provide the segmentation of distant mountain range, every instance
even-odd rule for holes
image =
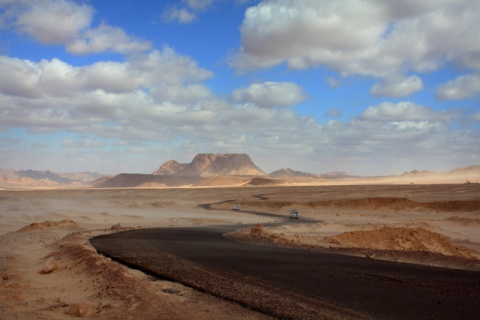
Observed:
[[[292,169],[288,168],[284,168],[270,173],[269,176],[276,177],[313,177],[317,176],[315,174],[307,173],[299,171],[296,171]]]
[[[300,171],[298,171],[288,168],[284,169],[281,169],[270,173],[269,176],[274,177],[311,177],[331,179],[337,179],[354,178],[355,176],[350,175],[344,172],[334,172],[322,174],[318,174],[308,173]]]
[[[101,174],[90,172],[66,173],[57,173],[49,171],[25,170],[16,171],[12,169],[5,170],[0,170],[0,187],[21,187],[25,186],[30,187],[46,187],[65,186],[69,185],[74,186],[86,185],[102,177]]]
[[[480,165],[459,168],[445,172],[423,171],[416,170],[396,176],[388,176],[366,177],[352,176],[344,172],[335,172],[320,174],[314,174],[295,170],[288,168],[275,171],[267,174],[257,167],[247,154],[229,154],[197,154],[190,163],[180,163],[174,160],[167,161],[151,174],[137,174],[123,173],[113,176],[104,176],[100,174],[90,172],[68,173],[57,173],[49,171],[19,170],[0,170],[0,188],[31,187],[64,187],[89,186],[101,188],[132,187],[173,187],[196,186],[200,187],[211,186],[255,186],[328,184],[393,183],[480,183]]]

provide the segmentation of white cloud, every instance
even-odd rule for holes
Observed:
[[[157,101],[164,101],[182,103],[188,103],[196,100],[200,100],[211,97],[212,94],[210,90],[207,86],[200,84],[191,84],[193,85],[177,86],[162,86],[153,88],[150,92],[153,98]]]
[[[74,40],[68,43],[66,47],[67,51],[74,54],[82,54],[99,53],[109,51],[125,54],[141,51],[145,51],[151,48],[151,44],[147,41],[137,40],[126,34],[122,29],[102,24],[96,28],[87,30]]]
[[[339,3],[335,1],[326,1],[321,4],[317,1],[308,0],[303,2],[293,1],[263,1],[256,6],[248,9],[245,14],[245,18],[241,27],[242,37],[242,50],[236,65],[240,69],[249,68],[268,67],[286,61],[290,67],[299,69],[322,64],[326,64],[334,67],[339,63],[345,62],[347,56],[356,60],[375,45],[375,39],[383,33],[383,25],[378,23],[378,9],[372,3],[363,2],[358,5],[351,3]]]
[[[455,117],[455,113],[444,111],[440,112],[436,112],[427,107],[416,104],[415,102],[400,102],[396,104],[388,102],[384,102],[377,106],[368,108],[361,114],[360,119],[364,120],[373,121],[426,121],[452,121]]]
[[[168,150],[169,156],[183,148],[189,156],[207,150],[214,152],[248,152],[262,169],[271,171],[285,166],[312,172],[324,172],[325,168],[358,174],[379,173],[392,169],[385,165],[416,169],[422,159],[430,162],[423,167],[432,168],[438,158],[438,166],[455,165],[468,159],[480,158],[480,154],[471,148],[480,138],[478,132],[467,127],[479,117],[475,113],[465,120],[466,129],[450,130],[451,125],[463,120],[455,112],[439,111],[410,102],[384,103],[367,108],[360,116],[344,121],[336,120],[320,126],[313,118],[295,114],[290,108],[271,108],[278,105],[291,106],[304,100],[303,89],[292,83],[261,82],[232,92],[234,104],[216,97],[202,82],[211,76],[211,72],[198,67],[195,62],[167,47],[162,50],[133,56],[125,63],[102,62],[82,67],[74,67],[57,59],[35,62],[5,57],[0,58],[0,128],[20,127],[36,133],[62,131],[84,134],[90,138],[63,140],[63,146],[76,154],[70,156],[90,170],[109,172],[113,170],[126,170],[123,165],[128,162],[132,171],[146,168],[129,157],[154,151],[144,145],[155,145],[156,153],[150,156],[156,159]],[[125,153],[114,155],[125,159],[121,168],[103,167],[86,152],[82,154],[82,148],[94,148],[104,146],[104,150],[116,148]],[[332,108],[326,115],[337,117],[341,114]],[[160,164],[150,161],[147,171],[153,170]],[[303,163],[303,159],[318,159],[314,165]],[[21,155],[1,147],[2,154]],[[13,81],[7,83],[1,79],[4,74]],[[278,154],[277,158],[272,160],[271,153]],[[112,157],[102,150],[104,157]],[[93,162],[97,168],[90,168]],[[51,156],[61,158],[61,154]]]
[[[359,74],[383,78],[412,71],[417,72],[428,72],[437,69],[448,61],[470,68],[480,70],[480,39],[475,31],[480,29],[480,2],[463,0],[421,1],[407,1],[347,0],[343,1],[327,0],[322,1],[312,0],[299,1],[287,0],[281,1],[265,0],[247,10],[241,27],[242,39],[242,47],[232,63],[239,70],[265,68],[284,63],[295,69],[303,69],[322,65],[338,71],[343,75]]]
[[[461,76],[444,84],[439,86],[437,89],[436,95],[438,99],[447,100],[456,100],[468,98],[475,96],[480,94],[480,73],[472,74]]]
[[[16,95],[0,94],[0,128],[19,127],[35,132],[69,131],[84,135],[90,138],[64,140],[64,148],[77,152],[71,159],[80,159],[81,149],[100,146],[96,141],[102,141],[105,147],[99,156],[112,157],[106,150],[114,148],[123,152],[114,156],[125,160],[120,167],[104,166],[86,153],[84,162],[77,160],[80,167],[103,172],[135,171],[142,170],[152,171],[161,163],[159,159],[169,160],[180,149],[188,155],[204,152],[247,152],[262,169],[269,171],[285,167],[319,173],[331,170],[345,171],[355,174],[376,174],[391,172],[392,168],[433,168],[437,166],[455,166],[469,159],[480,158],[479,150],[471,150],[480,137],[478,130],[462,129],[450,130],[451,125],[463,120],[454,112],[438,111],[411,102],[385,103],[370,107],[359,116],[345,121],[333,120],[324,125],[318,124],[313,118],[298,115],[288,108],[262,108],[252,102],[234,105],[211,94],[199,83],[189,83],[187,74],[196,73],[189,60],[170,52],[151,53],[150,60],[164,63],[186,61],[180,76],[172,82],[153,81],[155,72],[173,67],[165,66],[136,77],[158,89],[163,85],[186,91],[191,100],[177,102],[176,96],[165,93],[157,100],[149,90],[134,88],[120,92],[98,90],[81,86],[68,97],[51,91],[33,99]],[[269,101],[264,94],[252,98],[258,103]],[[133,161],[133,156],[137,157],[150,153],[149,160]],[[0,151],[4,154],[20,156],[18,152],[12,153],[2,147]],[[197,79],[204,79],[205,75],[200,68]],[[479,118],[475,113],[470,116],[470,121]],[[142,73],[142,66],[136,66],[136,72]],[[340,115],[331,109],[330,116]],[[240,89],[246,93],[252,86]],[[272,159],[272,152],[279,156]],[[123,166],[128,162],[130,170]],[[96,168],[89,167],[95,162]],[[164,159],[166,152],[169,158]]]
[[[479,122],[480,122],[480,112],[475,112],[477,113],[472,114],[470,118],[474,121]]]
[[[125,54],[151,49],[151,44],[147,41],[139,40],[126,34],[122,29],[104,24],[95,27],[91,26],[95,9],[89,5],[67,0],[38,0],[36,1],[23,1],[0,3],[0,7],[5,6],[9,12],[3,15],[3,20],[12,21],[11,26],[17,31],[28,35],[40,43],[47,44],[64,45],[68,51],[74,54],[81,54],[98,53],[109,51]]]
[[[323,125],[311,117],[298,115],[290,107],[307,99],[304,90],[295,83],[285,82],[256,83],[233,91],[229,101],[215,95],[204,82],[213,76],[212,72],[199,67],[193,59],[179,54],[170,48],[138,53],[146,43],[128,35],[122,30],[108,25],[92,26],[90,21],[85,27],[79,23],[64,32],[43,37],[27,28],[38,41],[59,41],[75,53],[99,52],[107,50],[129,54],[124,62],[100,62],[77,67],[59,59],[35,61],[0,56],[0,129],[8,133],[9,128],[24,128],[30,132],[70,132],[85,138],[63,139],[63,145],[70,153],[54,152],[46,138],[45,154],[35,153],[36,157],[48,165],[62,163],[74,163],[83,169],[111,172],[141,170],[152,171],[164,160],[175,158],[176,153],[193,155],[200,152],[247,152],[261,168],[267,171],[285,167],[320,173],[326,170],[335,170],[358,174],[391,172],[392,167],[430,168],[437,166],[454,166],[469,159],[480,159],[480,151],[475,147],[480,139],[477,128],[479,119],[478,111],[471,115],[437,110],[411,102],[383,103],[369,107],[361,115],[345,120],[341,112],[331,106],[324,106],[327,117],[336,118]],[[372,93],[391,96],[404,96],[419,90],[422,81],[415,76],[393,79],[392,75],[402,75],[434,69],[448,60],[475,69],[476,51],[468,45],[478,43],[468,31],[463,34],[465,43],[456,42],[457,50],[447,41],[453,32],[446,21],[460,12],[466,15],[466,20],[459,19],[460,29],[471,23],[468,12],[462,9],[463,2],[440,2],[452,5],[452,12],[446,10],[444,17],[438,14],[439,1],[357,1],[360,7],[351,6],[353,2],[327,1],[321,9],[314,6],[318,1],[263,1],[257,9],[247,12],[242,30],[244,49],[238,62],[240,67],[250,68],[288,62],[292,68],[308,68],[322,64],[344,74],[364,74],[385,79],[372,89]],[[31,149],[13,150],[9,144],[0,146],[3,165],[34,157]],[[118,166],[102,161],[101,157],[120,159]],[[81,149],[103,147],[97,153]],[[460,79],[453,87],[467,87]],[[442,41],[435,39],[433,30],[437,30]],[[337,85],[336,79],[325,79],[332,85]],[[416,36],[411,39],[405,35],[410,32]],[[30,9],[30,2],[25,1],[25,6]],[[138,161],[142,157],[150,159]]]
[[[290,82],[266,82],[264,83],[257,83],[253,84],[248,87],[235,90],[232,95],[233,100],[240,103],[252,103],[260,107],[270,108],[275,107],[287,107],[295,105],[305,100],[306,96],[302,88],[295,84]]]
[[[193,99],[208,95],[208,89],[201,87],[197,83],[205,80],[213,75],[210,71],[199,68],[196,62],[187,57],[177,54],[173,49],[166,47],[161,51],[155,50],[145,54],[132,55],[127,62],[99,62],[82,67],[75,67],[58,59],[42,60],[38,63],[28,60],[23,60],[0,55],[0,92],[7,95],[31,98],[37,98],[41,96],[70,96],[99,90],[111,93],[126,93],[136,90],[146,89],[161,92],[170,90],[170,97],[177,96],[185,101],[189,96]],[[173,93],[181,89],[183,96]]]
[[[170,5],[166,7],[163,13],[162,18],[164,22],[174,22],[182,24],[186,24],[191,23],[197,20],[200,13],[207,10],[213,6],[215,0],[182,0],[182,5]]]
[[[164,12],[162,16],[163,21],[168,22],[177,22],[183,24],[191,23],[192,22],[196,20],[197,18],[196,14],[189,10],[190,9],[183,8],[179,8],[175,6],[174,6],[167,8]]]
[[[146,82],[150,84],[160,83],[168,85],[176,85],[184,83],[192,83],[202,81],[212,77],[212,72],[199,68],[194,60],[186,56],[180,55],[172,49],[168,47],[164,47],[163,50],[154,50],[150,52],[131,56],[129,60],[137,72],[142,75]]]
[[[38,1],[31,1],[24,12],[19,15],[16,24],[20,31],[34,37],[38,42],[49,44],[63,44],[73,39],[82,31],[89,27],[93,17],[94,9],[90,6],[83,4],[78,4],[74,2],[62,0],[42,0]]]
[[[374,84],[370,91],[371,94],[377,96],[393,97],[394,98],[405,97],[411,94],[423,89],[423,83],[421,79],[417,76],[409,76],[411,77],[402,78],[398,79],[397,77],[391,78],[386,79],[380,83]]]
[[[16,96],[35,97],[40,94],[39,88],[37,86],[39,76],[37,67],[33,62],[26,60],[22,60],[14,58],[10,58],[5,56],[0,56],[0,92],[9,95]]]
[[[58,59],[44,60],[37,63],[32,61],[0,56],[0,128],[23,127],[36,132],[48,132],[60,130],[92,134],[112,139],[151,140],[174,138],[176,134],[182,135],[208,126],[217,111],[221,112],[225,108],[201,82],[211,77],[212,73],[197,66],[196,62],[189,58],[178,54],[166,46],[162,51],[155,50],[145,54],[132,55],[127,62],[100,62],[81,67],[74,67]],[[160,137],[153,137],[164,131]],[[92,146],[91,142],[82,146]]]

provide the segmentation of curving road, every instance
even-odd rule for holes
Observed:
[[[221,235],[239,226],[222,226],[198,228],[159,228],[135,230],[92,238],[91,243],[101,253],[121,262],[162,278],[179,282],[277,318],[286,319],[356,319],[368,318],[381,319],[478,319],[480,312],[480,272],[448,269],[368,259],[337,254],[324,253],[242,243],[226,239]]]

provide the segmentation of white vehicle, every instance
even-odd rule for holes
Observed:
[[[232,208],[232,210],[236,211],[240,210],[240,205],[239,204],[235,204]]]
[[[300,217],[300,212],[297,210],[292,210],[290,213],[290,219],[299,219]]]

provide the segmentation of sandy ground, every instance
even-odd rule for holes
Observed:
[[[129,269],[97,254],[87,240],[93,236],[131,228],[169,226],[195,226],[221,224],[237,224],[239,231],[229,235],[239,240],[274,243],[284,246],[294,246],[309,250],[327,250],[373,258],[422,263],[458,268],[480,270],[480,184],[461,184],[457,185],[424,185],[281,187],[152,189],[0,190],[0,319],[69,319],[79,317],[101,319],[266,319],[263,315],[172,282],[155,279],[138,271]],[[301,211],[300,220],[288,220],[288,213],[294,208]],[[248,212],[269,213],[272,216],[257,216]],[[278,226],[269,226],[269,222],[288,222]],[[235,203],[240,205],[240,211],[230,210]]]

